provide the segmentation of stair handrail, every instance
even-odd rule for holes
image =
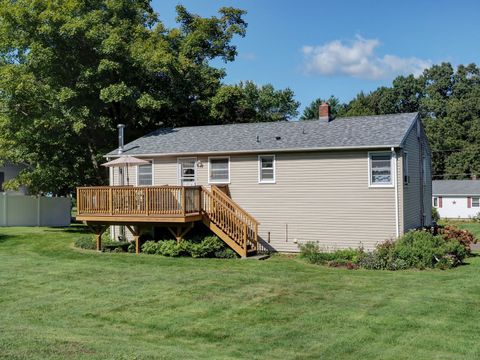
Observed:
[[[239,211],[256,225],[258,226],[260,223],[251,215],[237,203],[223,192],[215,185],[212,185],[211,188],[212,188],[212,192],[214,195],[218,195],[228,202],[231,205]]]

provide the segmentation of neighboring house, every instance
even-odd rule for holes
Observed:
[[[480,211],[480,180],[436,180],[432,182],[433,189],[432,192],[432,203],[433,207],[437,208],[439,214],[441,218],[454,218],[467,219],[479,215]]]
[[[20,172],[20,171],[24,169],[24,166],[6,163],[4,166],[0,166],[0,193],[6,192],[7,194],[23,195],[27,194],[27,188],[23,186],[16,191],[9,190],[7,191],[3,188],[4,183],[16,177]]]
[[[412,113],[330,119],[328,106],[322,105],[320,112],[323,116],[319,120],[221,125],[160,129],[126,145],[123,154],[149,160],[151,164],[128,168],[129,184],[142,187],[172,185],[193,186],[200,185],[208,189],[216,185],[228,186],[230,198],[258,221],[258,240],[263,246],[278,251],[297,252],[299,243],[314,241],[329,249],[363,247],[370,250],[378,243],[397,237],[410,229],[431,225],[431,157],[428,142],[418,114]],[[119,169],[110,169],[110,185],[119,185]],[[83,216],[78,219],[100,221],[112,225],[106,217]],[[106,156],[112,160],[119,156],[116,150]],[[98,196],[109,197],[105,190],[99,189]],[[137,205],[138,213],[146,206]],[[147,200],[147,206],[151,206],[153,200]],[[89,201],[85,191],[84,203]]]

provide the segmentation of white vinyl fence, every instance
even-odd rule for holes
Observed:
[[[71,217],[71,199],[63,197],[42,197],[5,194],[0,194],[0,226],[69,226]]]

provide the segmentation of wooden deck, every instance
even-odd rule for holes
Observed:
[[[100,239],[102,234],[109,225],[126,225],[133,235],[137,245],[137,254],[140,250],[139,237],[144,229],[155,224],[160,225],[176,225],[177,231],[170,230],[179,241],[194,222],[201,221],[242,257],[257,251],[258,222],[248,213],[217,187],[213,186],[211,191],[203,187],[166,186],[136,187],[129,186],[113,187],[104,187],[77,187],[77,220],[82,221],[91,227],[97,237],[97,249],[101,247]],[[183,229],[181,224],[188,224]]]

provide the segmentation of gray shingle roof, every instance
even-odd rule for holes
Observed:
[[[433,180],[432,183],[432,191],[433,195],[480,195],[480,180]]]
[[[417,117],[417,113],[406,113],[402,114],[338,118],[328,123],[322,120],[296,121],[285,121],[265,123],[255,123],[172,128],[162,128],[125,145],[124,154],[134,155],[171,154],[217,153],[276,151],[306,150],[322,149],[400,147],[407,132]],[[109,153],[108,157],[117,155],[116,150]]]

